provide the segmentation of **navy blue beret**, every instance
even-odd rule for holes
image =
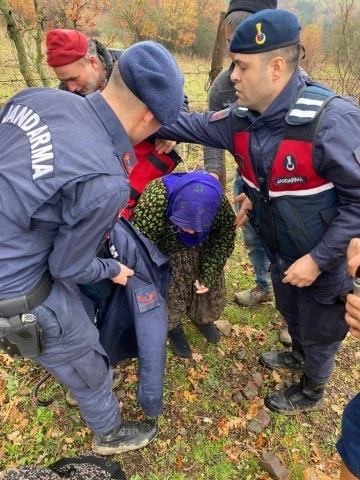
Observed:
[[[279,9],[265,9],[249,17],[237,27],[233,35],[229,48],[231,52],[236,53],[253,54],[265,52],[288,46],[296,43],[300,41],[300,33],[301,27],[296,16],[287,10]]]
[[[229,6],[225,16],[225,19],[229,15],[234,12],[243,11],[251,13],[255,13],[261,10],[266,9],[276,9],[278,1],[276,0],[230,0]]]
[[[184,95],[183,91],[184,79],[174,57],[161,45],[155,42],[149,41],[143,41],[135,44],[123,52],[119,60],[118,65],[120,73],[126,85],[136,97],[140,99],[148,108],[162,125],[169,125],[177,120],[184,101]]]

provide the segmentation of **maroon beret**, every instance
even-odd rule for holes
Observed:
[[[50,67],[57,67],[73,63],[85,56],[88,48],[88,40],[86,36],[76,30],[62,29],[53,29],[48,32],[46,36],[47,62]]]

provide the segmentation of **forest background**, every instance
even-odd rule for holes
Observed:
[[[228,2],[223,0],[133,0],[0,0],[0,28],[8,30],[6,37],[11,40],[13,48],[13,58],[7,60],[7,67],[17,67],[26,86],[51,85],[52,73],[48,71],[44,61],[44,33],[51,28],[75,28],[91,37],[99,39],[108,47],[124,48],[136,42],[147,39],[151,39],[162,43],[174,53],[194,58],[207,59],[211,56],[221,11],[226,11]],[[279,0],[279,8],[286,8],[297,14],[302,25],[302,41],[306,49],[306,55],[302,65],[308,74],[329,84],[340,94],[351,95],[358,99],[360,95],[360,27],[360,0]],[[16,74],[8,71],[8,75],[1,75],[2,82],[15,82],[18,78]],[[0,100],[0,105],[6,100],[5,95]],[[0,52],[0,67],[3,66]]]

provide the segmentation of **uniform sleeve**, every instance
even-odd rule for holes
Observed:
[[[320,242],[310,253],[314,260],[322,270],[329,271],[346,258],[346,251],[351,239],[360,236],[360,166],[355,154],[355,150],[360,147],[360,110],[352,109],[351,113],[337,115],[330,109],[331,115],[326,115],[332,119],[330,124],[326,129],[326,123],[319,142],[316,146],[316,159],[321,158],[321,162],[318,168],[320,174],[333,183],[339,197],[340,205],[337,216],[332,222]]]
[[[204,162],[205,170],[210,173],[216,173],[220,177],[222,172],[223,156],[223,150],[204,146]],[[209,91],[209,95],[208,104],[209,111],[219,111],[223,109],[223,108],[219,94],[219,77],[216,78]]]
[[[142,194],[134,211],[132,222],[136,228],[156,245],[157,245],[162,237],[166,225],[167,217],[166,218],[167,204],[166,189],[164,183],[160,178],[149,183]]]
[[[156,133],[156,137],[163,139],[174,140],[180,142],[195,143],[217,148],[228,150],[232,154],[234,153],[233,144],[233,134],[234,112],[229,110],[229,115],[211,122],[211,118],[214,112],[206,112],[202,114],[197,112],[193,112],[189,114],[181,112],[178,121],[168,127],[162,126]]]
[[[227,261],[234,249],[236,232],[234,224],[235,216],[234,212],[227,198],[223,195],[220,209],[214,220],[211,232],[204,246],[204,252],[201,270],[200,283],[209,288],[214,287]]]
[[[105,235],[110,232],[114,224],[119,209],[126,206],[129,194],[128,182],[119,175],[101,175],[91,178],[85,178],[80,182],[71,182],[63,187],[62,196],[62,210],[63,222],[54,241],[53,250],[49,257],[49,270],[54,277],[81,284],[88,284],[95,283],[105,278],[114,277],[120,273],[119,263],[112,259],[102,259],[96,258],[97,251]]]

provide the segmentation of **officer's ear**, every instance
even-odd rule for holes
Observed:
[[[150,125],[155,117],[154,116],[151,111],[147,109],[143,116],[143,120],[146,126]]]
[[[279,56],[272,58],[270,62],[270,69],[274,80],[276,80],[282,76],[286,69],[286,63],[283,57]]]

